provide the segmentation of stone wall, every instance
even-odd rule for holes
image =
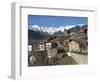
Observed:
[[[67,53],[71,55],[69,56],[72,56],[75,60],[77,63],[78,64],[88,64],[88,55],[77,54],[75,53],[69,53],[69,52]]]

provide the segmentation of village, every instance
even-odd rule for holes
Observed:
[[[38,41],[34,40],[29,40],[28,43],[28,65],[31,66],[41,66],[56,65],[67,65],[71,64],[69,65],[76,64],[86,64],[88,63],[87,59],[88,55],[87,56],[88,52],[88,44],[87,29],[84,29],[80,26],[79,30],[76,32],[69,32],[69,30],[64,29],[63,35],[59,36],[50,36],[47,38],[43,40]]]

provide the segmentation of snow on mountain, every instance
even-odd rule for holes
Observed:
[[[42,31],[40,27],[37,25],[31,25],[33,26],[29,26],[29,29],[36,31]]]
[[[29,29],[36,31],[45,32],[50,33],[48,34],[52,35],[56,32],[60,31],[63,32],[65,28],[66,30],[67,28],[67,30],[71,28],[77,26],[75,25],[70,25],[66,26],[54,27],[46,27],[35,25],[31,25],[33,26],[29,26]],[[82,25],[82,24],[81,23],[81,25]]]

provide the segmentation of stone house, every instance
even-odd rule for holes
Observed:
[[[48,58],[53,58],[56,54],[57,56],[57,49],[51,49],[53,50],[49,50],[47,51],[48,55]]]
[[[65,39],[64,42],[63,41],[65,51],[68,51],[69,49],[69,44],[68,46],[69,42],[69,39]]]
[[[34,40],[28,40],[28,51],[33,51],[38,50],[38,42],[37,42]]]
[[[45,51],[33,51],[29,53],[28,58],[28,66],[39,66],[48,65],[48,59],[47,61],[48,56],[47,51],[43,50]]]
[[[80,47],[79,43],[75,42],[76,41],[72,41],[70,42],[69,43],[69,51],[72,52],[80,52]]]
[[[84,30],[82,26],[80,26],[79,31],[80,32],[84,32]]]
[[[42,51],[46,49],[45,44],[44,42],[40,42],[39,45],[39,50]]]
[[[47,44],[46,42],[45,48],[46,46],[46,50],[51,50],[52,48],[52,43],[48,42]]]

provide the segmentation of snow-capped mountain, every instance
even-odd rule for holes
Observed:
[[[36,31],[42,31],[41,27],[40,27],[37,25],[32,25],[34,26],[29,26],[29,29]]]
[[[33,26],[29,26],[29,29],[36,31],[38,31],[48,33],[51,35],[52,35],[56,32],[60,31],[63,32],[65,28],[66,29],[69,29],[75,26],[75,25],[66,26],[54,27],[46,27],[35,25],[31,25]]]
[[[32,25],[34,26],[29,26],[28,31],[28,39],[32,39],[37,40],[45,39],[49,36],[54,35],[55,36],[59,36],[63,35],[63,33],[64,29],[68,29],[70,33],[71,32],[77,32],[79,30],[80,26],[80,25],[70,26],[63,26],[56,28],[58,27],[44,27],[36,25]],[[83,28],[83,29],[87,29],[88,25],[81,25]]]

